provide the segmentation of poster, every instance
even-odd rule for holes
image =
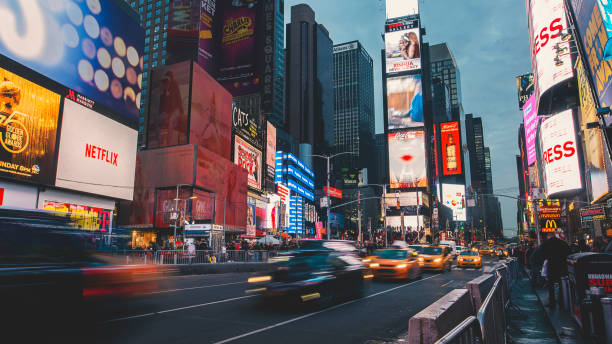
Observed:
[[[519,109],[522,110],[524,105],[533,93],[534,89],[533,73],[529,73],[524,75],[518,76],[516,79],[517,83],[518,99]]]
[[[539,120],[537,113],[537,106],[536,99],[534,94],[532,94],[524,105],[523,108],[524,130],[525,140],[526,144],[526,148],[527,160],[529,166],[536,162],[537,157],[535,144],[536,138],[537,128]]]
[[[200,0],[200,14],[198,50],[198,64],[206,71],[210,74],[214,75],[216,74],[215,67],[215,48],[214,37],[215,39],[214,30],[214,22],[216,11],[216,2],[219,0]]]
[[[458,121],[453,122],[441,123],[440,125],[441,145],[443,173],[445,175],[458,175],[462,173],[462,163],[461,158],[462,156],[459,123]]]
[[[424,125],[423,100],[421,74],[389,78],[387,80],[387,109],[388,129],[401,129],[413,127],[420,127]]]
[[[248,172],[248,186],[255,189],[261,189],[262,181],[262,152],[256,149],[238,136],[235,136],[234,151],[234,163]]]
[[[267,128],[266,161],[268,176],[272,178],[274,177],[275,166],[276,150],[276,127],[271,123],[267,121]]]
[[[465,193],[465,186],[458,184],[442,184],[442,188],[443,198],[442,200],[444,205],[452,209],[453,213],[453,220],[458,221],[466,221],[466,216],[465,199],[464,201]]]
[[[418,19],[402,19],[391,23],[387,22],[384,37],[385,43],[386,73],[395,73],[421,69],[421,55],[420,32],[419,23]]]
[[[390,184],[391,188],[403,188],[426,187],[427,183],[425,143],[425,135],[423,130],[415,130],[413,131],[405,131],[388,134],[389,156],[389,164]]]

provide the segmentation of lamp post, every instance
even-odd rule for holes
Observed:
[[[330,159],[345,154],[350,154],[357,155],[356,153],[350,152],[342,152],[327,156],[321,155],[310,155],[308,156],[315,157],[326,159],[327,163],[327,192],[326,196],[328,200],[327,209],[327,219],[326,224],[327,240],[330,240],[330,204],[331,203],[329,199],[330,177]]]
[[[387,237],[386,218],[386,188],[388,184],[367,184],[360,187],[377,186],[378,186],[382,188],[382,196],[383,202],[382,206],[383,210],[383,227],[385,235],[385,247],[387,247],[388,243]]]
[[[176,250],[177,232],[178,223],[179,219],[179,215],[178,204],[179,200],[183,200],[179,198],[179,191],[181,187],[186,186],[192,186],[189,184],[178,184],[176,187],[176,198],[174,199],[175,203],[176,219],[175,218],[174,234],[173,239],[174,237],[173,244],[174,250]],[[194,199],[192,197],[196,198],[194,197],[196,196],[191,196],[190,199]]]

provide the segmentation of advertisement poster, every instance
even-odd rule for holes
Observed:
[[[519,109],[522,110],[524,105],[533,93],[534,89],[533,73],[523,75],[519,76],[516,79],[517,82],[518,98]]]
[[[535,95],[531,95],[527,101],[524,105],[523,109],[524,127],[524,132],[526,144],[526,148],[527,158],[528,165],[532,165],[536,161],[537,157],[535,143],[536,139],[537,127],[538,124],[537,107]]]
[[[190,61],[185,61],[180,63],[168,66],[162,66],[151,72],[149,113],[147,127],[147,148],[153,148],[164,147],[185,144],[187,143],[188,110],[190,78]]]
[[[248,172],[248,186],[257,189],[261,189],[262,175],[262,155],[260,151],[256,149],[238,136],[235,136],[234,151],[234,163]]]
[[[389,152],[389,164],[390,182],[391,188],[403,188],[426,187],[427,183],[425,143],[425,135],[423,130],[416,130],[414,131],[406,131],[388,134]]]
[[[387,79],[387,91],[388,129],[400,129],[414,127],[420,127],[424,125],[423,100],[421,74],[412,75],[397,77]]]
[[[539,1],[531,1],[531,20],[532,36],[531,40],[532,48],[532,59],[534,62],[534,75],[537,92],[536,97],[540,97],[552,87],[572,77],[573,73],[569,42],[565,42],[561,40],[562,33],[567,31],[567,24],[565,12],[564,0],[541,0]],[[555,48],[556,45],[566,53],[558,55]]]
[[[0,68],[0,120],[0,175],[8,178],[26,180],[43,184],[51,184],[54,171],[54,160],[58,119],[61,96],[4,69]]]
[[[417,192],[396,192],[392,194],[388,192],[385,202],[388,207],[392,208],[396,208],[399,201],[400,207],[413,206],[423,204],[422,199],[422,191]]]
[[[206,71],[210,74],[216,75],[216,70],[214,62],[214,51],[215,47],[214,38],[214,21],[216,10],[216,2],[219,0],[200,0],[200,17],[199,30],[198,53],[198,64]]]
[[[247,206],[246,228],[246,235],[250,237],[255,237],[256,233],[256,205],[254,204],[248,203]]]
[[[70,223],[77,228],[83,230],[88,230],[109,231],[111,224],[112,210],[92,207],[68,203],[58,202],[45,200],[43,206],[44,210],[67,213],[70,219]]]
[[[419,14],[418,0],[386,0],[386,19],[400,17]]]
[[[441,145],[443,173],[445,175],[457,175],[462,173],[462,167],[461,156],[462,158],[459,122],[453,122],[441,123],[440,125]]]
[[[274,177],[275,162],[276,154],[276,127],[271,123],[267,121],[267,129],[266,152],[266,163],[268,167],[268,176]]]
[[[386,73],[395,73],[421,69],[420,36],[419,19],[403,19],[396,22],[386,24],[385,43],[386,69]]]
[[[218,3],[219,11],[216,19],[219,33],[218,48],[216,53],[218,69],[218,79],[230,92],[234,96],[243,95],[257,91],[260,85],[260,81],[256,71],[257,59],[252,58],[256,55],[256,37],[257,13],[259,9],[261,0],[248,1],[226,1]]]
[[[593,200],[597,200],[609,192],[609,179],[606,168],[605,157],[605,140],[600,129],[596,128],[588,129],[586,127],[588,123],[597,122],[596,107],[592,94],[586,71],[580,60],[576,64],[576,70],[580,101],[580,124],[582,128],[586,154],[586,161],[588,165],[588,178],[590,178],[591,194]]]
[[[211,222],[214,222],[214,217],[215,197],[214,193],[212,193],[197,189],[193,189],[193,195],[195,198],[190,200],[191,206],[191,220],[211,220]]]
[[[448,207],[452,209],[453,213],[453,219],[456,221],[466,221],[466,211],[464,198],[465,194],[465,186],[458,184],[442,184],[443,204]]]
[[[546,191],[548,198],[552,195],[566,191],[578,189],[582,188],[579,163],[577,153],[576,137],[572,110],[566,110],[544,121],[541,126],[541,144],[546,185]]]
[[[76,103],[66,98],[64,102],[62,125],[57,165],[56,186],[119,199],[133,200],[137,145],[137,131],[110,119],[90,109]]]
[[[184,187],[179,189],[179,197],[180,201],[176,201],[177,196],[175,188],[165,189],[160,189],[156,190],[156,201],[155,224],[155,228],[169,228],[177,224],[182,225],[182,221],[191,216],[192,201],[190,198],[192,195],[192,188]],[[178,210],[179,214],[177,218],[175,218],[171,215]]]
[[[259,115],[256,113],[249,113],[234,104],[232,106],[232,128],[233,132],[246,140],[250,144],[258,149],[262,149],[263,147],[261,130],[259,120]]]
[[[127,15],[124,10],[112,1],[3,1],[2,6],[2,19],[4,24],[0,36],[0,54],[24,65],[116,111],[133,123],[138,122],[141,93],[141,77],[143,69],[142,57],[144,38],[144,32],[138,21]]]
[[[190,132],[189,143],[200,145],[226,159],[230,161],[231,145],[231,125],[232,97],[230,93],[198,65],[194,63],[193,70],[193,82],[191,99]]]

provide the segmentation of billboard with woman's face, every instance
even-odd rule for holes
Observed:
[[[386,73],[395,73],[421,69],[420,34],[419,23],[417,19],[402,19],[392,22],[386,24],[385,43],[386,67]]]
[[[425,135],[423,130],[415,130],[413,131],[405,131],[388,134],[389,158],[389,166],[390,182],[391,188],[404,188],[427,187],[427,172],[426,170],[427,162],[425,150]]]
[[[387,78],[387,95],[388,129],[401,129],[415,127],[420,127],[424,126],[423,98],[421,76],[420,74],[406,76]]]

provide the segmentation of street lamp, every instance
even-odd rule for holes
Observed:
[[[341,152],[329,156],[319,155],[307,155],[311,157],[316,157],[326,159],[327,163],[327,193],[329,194],[330,182],[330,159],[331,159],[344,154],[349,154],[358,155],[357,153],[351,152]],[[327,221],[326,228],[327,236],[327,240],[330,240],[330,208],[329,195],[326,196],[328,200],[327,213]]]
[[[385,235],[385,247],[389,246],[388,245],[387,233],[386,218],[386,188],[388,184],[367,184],[360,187],[377,186],[378,186],[382,188],[383,193],[382,198],[383,196],[383,205],[382,203],[383,211],[383,227]]]

